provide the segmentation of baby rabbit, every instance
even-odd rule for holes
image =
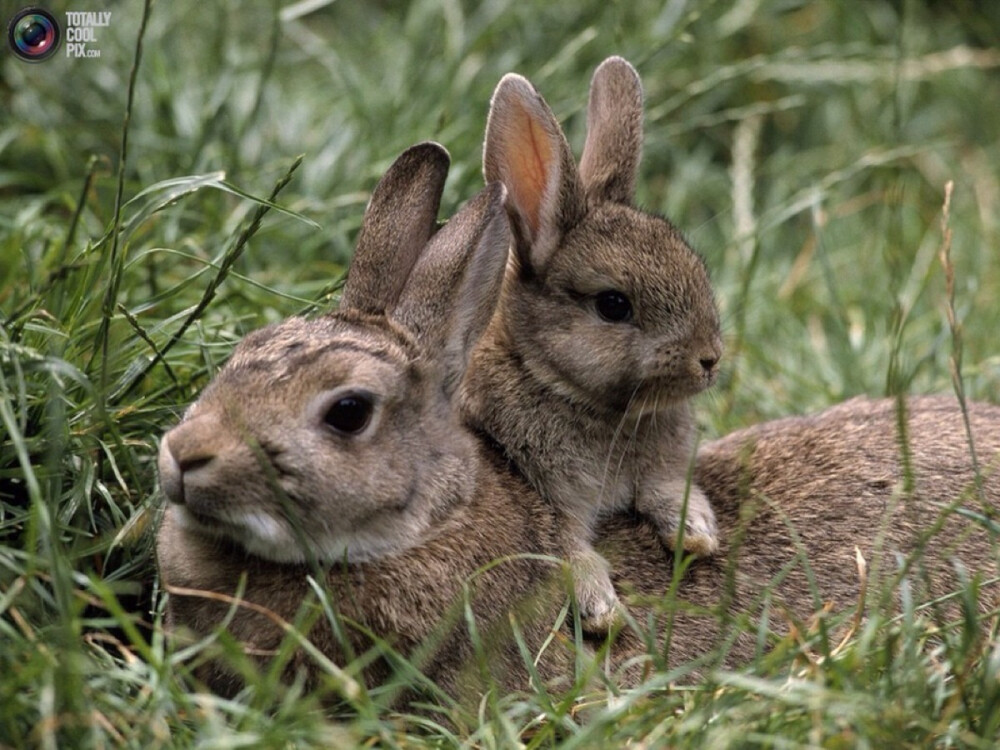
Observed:
[[[233,595],[243,573],[248,575],[245,597],[292,622],[310,591],[305,578],[320,564],[330,567],[326,582],[341,613],[364,626],[348,633],[351,650],[371,648],[363,629],[370,628],[405,653],[439,631],[469,585],[472,609],[484,634],[493,626],[508,628],[519,607],[533,608],[531,593],[553,581],[553,564],[536,558],[517,558],[488,569],[470,585],[474,571],[520,551],[554,555],[552,526],[540,499],[460,425],[451,397],[472,346],[488,322],[500,290],[509,238],[501,184],[490,185],[435,234],[436,216],[449,163],[447,151],[429,142],[405,151],[381,179],[368,206],[338,312],[314,319],[292,318],[249,334],[180,422],[162,440],[159,461],[161,487],[170,503],[157,535],[159,573],[171,596],[168,612],[170,626],[208,633],[227,617],[227,604],[190,595],[192,589]],[[272,651],[284,634],[260,613],[241,609],[229,628],[255,652]],[[446,628],[431,661],[471,665],[469,641]],[[346,647],[323,617],[309,636],[326,656],[342,662]],[[496,657],[490,666],[507,680],[527,673],[512,639]],[[239,681],[221,666],[210,664],[205,679],[222,693],[238,689]],[[532,616],[525,631],[529,642],[541,643],[546,633],[542,617]],[[436,669],[457,685],[461,669]],[[384,680],[389,670],[384,661],[374,668]],[[541,602],[564,600],[547,592]]]
[[[614,620],[617,601],[607,562],[590,545],[601,518],[632,506],[653,523],[662,542],[672,549],[682,534],[686,551],[709,556],[718,548],[716,521],[704,491],[688,480],[694,430],[688,399],[714,383],[722,350],[718,315],[704,263],[669,222],[632,206],[641,147],[642,93],[638,74],[627,61],[613,56],[599,66],[592,79],[587,119],[588,133],[578,170],[562,131],[547,104],[526,79],[512,73],[502,78],[493,95],[484,145],[484,171],[487,182],[501,181],[507,189],[507,208],[513,232],[513,251],[497,312],[472,358],[460,395],[469,423],[494,439],[557,512],[574,578],[577,604],[586,629],[601,632]]]

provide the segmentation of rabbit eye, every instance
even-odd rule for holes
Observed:
[[[374,406],[370,399],[362,395],[352,394],[340,398],[329,407],[324,416],[324,422],[336,431],[340,433],[351,435],[361,432],[370,422]]]
[[[626,322],[632,319],[633,311],[631,303],[626,295],[616,290],[607,290],[599,293],[595,296],[595,309],[602,319],[609,322]]]

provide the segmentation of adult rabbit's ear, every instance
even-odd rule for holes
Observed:
[[[491,318],[500,293],[510,242],[509,226],[504,207],[505,188],[499,183],[491,183],[459,211],[430,241],[416,263],[391,316],[414,333],[427,352],[442,363],[445,390],[450,394],[463,374],[472,349]]]
[[[448,152],[437,143],[425,142],[407,149],[396,159],[376,185],[364,214],[356,248],[341,299],[340,310],[354,310],[371,314],[383,314],[394,306],[420,254],[435,231],[437,214],[450,162]]]

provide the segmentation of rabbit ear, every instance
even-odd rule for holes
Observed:
[[[633,202],[642,142],[642,92],[640,79],[634,67],[623,58],[615,56],[607,59],[595,71],[591,84],[587,120],[588,133],[580,165],[580,176],[587,195],[593,199],[628,204]]]
[[[394,305],[420,253],[435,230],[438,210],[450,162],[449,154],[440,144],[425,142],[407,149],[392,164],[376,186],[364,214],[356,248],[339,308],[380,315]]]
[[[584,197],[575,163],[562,130],[545,101],[524,77],[508,73],[499,83],[494,93],[487,125],[484,149],[484,175],[487,182],[500,181],[508,191],[507,208],[513,227],[516,248],[523,264],[537,271],[543,270],[565,232],[581,219],[585,210]]]
[[[424,347],[444,364],[445,390],[450,393],[464,372],[471,350],[489,322],[499,297],[510,243],[509,225],[504,208],[505,188],[499,183],[491,183],[459,211],[432,239],[418,260],[391,316],[413,332]]]

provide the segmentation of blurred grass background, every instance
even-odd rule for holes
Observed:
[[[578,0],[572,3],[454,0],[153,3],[137,55],[144,3],[43,3],[50,11],[111,9],[111,26],[97,30],[99,59],[54,58],[34,66],[0,54],[0,678],[0,745],[211,746],[380,743],[386,745],[598,745],[626,737],[654,744],[710,746],[991,746],[997,725],[996,655],[981,650],[964,681],[983,685],[955,699],[954,677],[934,682],[934,659],[894,660],[888,639],[861,647],[833,688],[823,670],[815,692],[780,692],[784,661],[726,689],[675,691],[590,724],[548,732],[490,715],[465,738],[430,729],[413,734],[392,717],[333,726],[308,698],[270,684],[232,703],[200,695],[157,629],[149,598],[155,587],[147,533],[155,506],[155,454],[158,441],[247,331],[296,312],[332,306],[369,191],[396,154],[418,140],[438,139],[454,157],[441,214],[446,216],[481,187],[481,141],[491,89],[511,69],[528,76],[545,96],[580,153],[590,74],[608,54],[621,54],[637,66],[646,89],[646,139],[638,193],[643,207],[670,216],[708,261],[723,314],[728,348],[724,379],[698,406],[706,438],[764,419],[815,410],[857,394],[949,392],[952,347],[940,250],[945,183],[954,182],[950,219],[965,390],[974,399],[1000,399],[1000,2],[980,1],[851,0]],[[301,154],[301,164],[270,210],[266,199]],[[125,155],[122,140],[132,69],[136,64]],[[905,630],[898,640],[925,643],[926,632]],[[518,717],[539,710],[526,698]],[[4,21],[21,6],[5,2]]]

